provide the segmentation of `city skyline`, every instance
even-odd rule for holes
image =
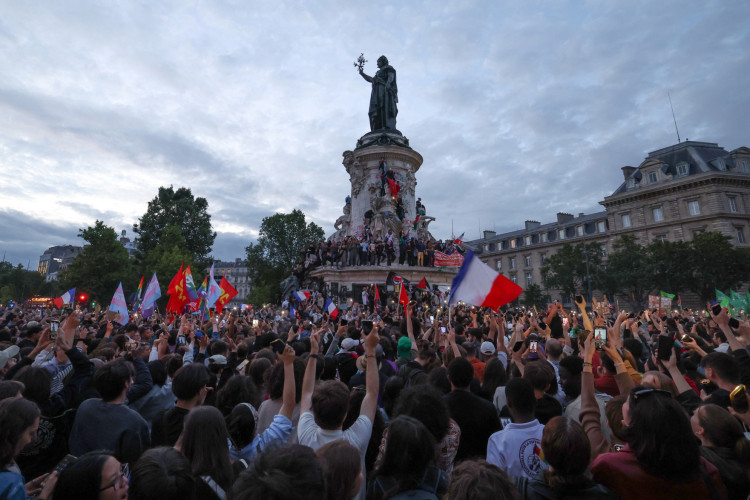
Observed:
[[[748,4],[682,2],[558,3],[466,3],[431,8],[429,3],[354,5],[344,2],[284,2],[246,7],[210,3],[106,6],[70,1],[40,5],[7,4],[0,6],[0,68],[6,76],[0,84],[0,169],[4,188],[0,203],[0,250],[11,263],[35,266],[40,254],[53,245],[82,245],[78,230],[100,220],[133,238],[132,227],[162,185],[186,186],[207,199],[217,237],[212,255],[227,262],[244,255],[244,247],[256,238],[262,217],[299,208],[330,235],[350,187],[341,157],[367,130],[368,87],[351,65],[361,51],[368,60],[364,72],[373,74],[377,57],[384,53],[398,72],[399,98],[398,127],[425,160],[417,176],[417,194],[437,220],[429,227],[438,239],[465,232],[467,240],[477,238],[480,230],[507,231],[520,228],[526,219],[550,222],[557,212],[601,212],[600,202],[622,183],[622,165],[638,166],[649,152],[678,143],[667,93],[672,98],[681,140],[716,142],[729,151],[747,145],[747,117],[750,101]]]

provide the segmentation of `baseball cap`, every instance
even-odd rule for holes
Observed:
[[[412,344],[411,340],[408,337],[404,336],[399,339],[398,343],[397,352],[398,356],[403,357],[409,357],[410,355]]]
[[[480,349],[480,353],[490,355],[495,353],[495,347],[492,343],[488,341],[484,341],[481,345]]]
[[[4,368],[9,360],[11,358],[15,357],[19,352],[19,346],[13,345],[4,350],[0,351],[0,370]]]
[[[360,343],[356,340],[351,338],[346,338],[342,340],[341,346],[342,350],[347,351],[351,351],[355,349],[359,344]]]
[[[209,358],[213,364],[218,365],[227,365],[227,359],[225,356],[221,355],[214,355]]]

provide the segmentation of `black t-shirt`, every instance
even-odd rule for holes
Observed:
[[[159,446],[174,446],[182,432],[184,419],[190,411],[176,406],[175,407],[159,414],[154,420],[152,426],[152,444],[154,447]]]
[[[490,436],[502,428],[494,405],[486,400],[470,392],[461,390],[455,390],[443,397],[449,406],[450,415],[461,428],[461,437],[455,460],[456,462],[473,457],[486,457],[487,445]]]

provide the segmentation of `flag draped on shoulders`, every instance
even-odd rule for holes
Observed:
[[[59,310],[65,305],[71,304],[75,298],[76,288],[72,288],[61,296],[52,300],[54,304]]]

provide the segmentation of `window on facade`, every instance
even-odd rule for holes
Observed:
[[[605,232],[606,228],[606,224],[604,221],[600,221],[598,222],[597,223],[597,230],[600,234],[601,233]]]
[[[540,255],[542,265],[545,261],[546,261],[547,257],[546,253]]]
[[[516,258],[512,257],[509,259],[510,269],[515,269],[515,259]]]
[[[496,266],[497,270],[502,270],[502,260],[498,259],[496,262]]]
[[[682,164],[677,165],[677,175],[678,177],[685,176],[688,174],[688,165],[684,163],[680,163]]]
[[[700,215],[700,206],[698,201],[690,201],[688,204],[689,214],[692,216]]]
[[[736,230],[736,234],[737,242],[741,244],[746,242],[745,241],[745,240],[743,228],[739,227],[736,227],[735,230]]]
[[[633,178],[629,178],[626,183],[627,190],[628,189],[633,189],[635,186],[635,181]]]
[[[532,244],[532,240],[531,236],[525,236],[524,240],[524,244],[525,246],[529,246]]]
[[[664,234],[660,235],[656,235],[655,238],[656,241],[659,241],[663,243],[667,241],[666,235],[662,235]]]
[[[510,242],[510,247],[512,248],[516,248],[516,241],[515,239],[511,239]]]
[[[484,251],[487,252],[489,251],[489,244],[485,244],[484,247]]]
[[[530,267],[531,265],[531,256],[525,256],[524,261],[525,259],[525,267]]]
[[[565,239],[565,231],[564,229],[560,229],[559,231],[558,229],[558,239],[561,240]]]
[[[657,173],[654,171],[648,173],[648,180],[649,184],[651,184],[656,183],[658,179],[657,177]]]
[[[624,228],[628,228],[631,227],[631,221],[630,214],[623,214],[622,217],[622,225]]]
[[[730,212],[735,213],[737,212],[736,198],[734,197],[729,197],[728,199]]]
[[[582,226],[577,226],[576,228],[576,232],[577,236],[583,236],[584,234],[584,227]]]
[[[517,276],[514,274],[510,276],[511,281],[514,281],[512,282],[517,283]]]
[[[653,212],[652,210],[654,221],[657,222],[663,221],[663,216],[662,209],[661,207],[660,207],[653,208]]]
[[[722,158],[717,158],[715,161],[716,167],[717,165],[718,170],[723,171],[727,170],[726,169],[726,164],[724,159]]]
[[[607,256],[607,251],[605,246],[602,246],[601,249],[601,253],[602,257],[606,258]]]
[[[750,173],[750,165],[747,160],[741,160],[740,163],[740,167],[742,172],[746,173]]]
[[[540,236],[540,240],[543,244],[544,243],[548,242],[548,236],[547,232],[543,232]]]
[[[532,278],[532,273],[526,273],[526,285],[529,286],[532,284],[533,276]]]

